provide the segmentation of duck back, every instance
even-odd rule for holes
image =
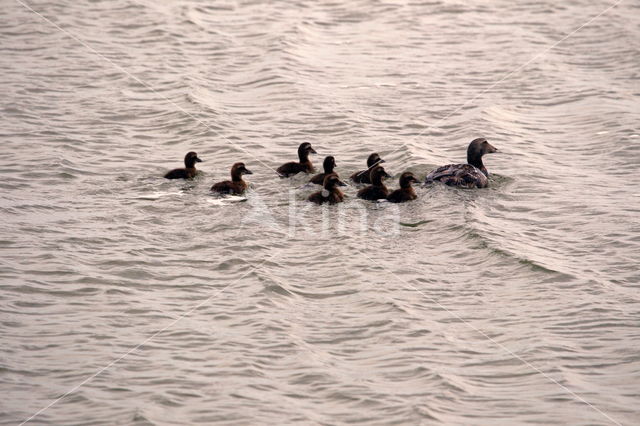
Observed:
[[[369,169],[365,169],[357,172],[351,175],[350,179],[355,183],[367,184],[371,184],[370,175],[370,171]]]
[[[310,183],[316,184],[318,185],[322,185],[327,174],[325,173],[320,173],[318,174],[317,174],[310,179]]]
[[[359,198],[367,200],[374,201],[381,199],[386,199],[388,195],[388,189],[383,185],[375,186],[377,185],[371,185],[366,187],[359,190],[357,194]]]
[[[426,183],[432,183],[436,181],[441,182],[447,185],[468,188],[484,188],[488,186],[488,178],[481,170],[469,164],[450,164],[438,168],[427,175],[426,179]]]
[[[211,187],[211,191],[216,192],[223,194],[228,194],[239,195],[245,192],[248,186],[244,180],[238,181],[232,181],[228,180],[226,181],[218,182]]]
[[[332,204],[336,204],[344,201],[344,195],[341,190],[333,189],[326,198],[322,195],[322,191],[318,191],[310,195],[308,199],[310,201],[320,205],[325,203]]]
[[[413,188],[409,187],[410,188],[402,188],[395,190],[388,195],[387,200],[394,203],[400,203],[415,200],[417,196]]]
[[[198,172],[194,169],[178,168],[180,169],[174,169],[168,172],[164,176],[164,178],[169,179],[190,179],[194,177]]]
[[[289,177],[302,172],[307,173],[312,172],[314,169],[310,162],[298,163],[300,162],[290,162],[282,165],[276,170],[278,174],[284,177]]]

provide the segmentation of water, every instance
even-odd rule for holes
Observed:
[[[2,119],[0,160],[2,276],[0,420],[2,424],[184,424],[637,424],[640,417],[639,297],[640,225],[640,130],[638,126],[640,6],[625,0],[600,16],[613,2],[492,1],[214,2],[185,1],[29,2],[48,22],[17,1],[4,0],[0,22]],[[350,186],[344,206],[323,210],[304,201],[312,190],[303,177],[280,180],[271,169],[295,158],[296,145],[309,140],[320,154],[313,159],[319,166],[324,155],[334,155],[343,178],[362,168],[368,153],[379,151],[392,175],[411,169],[421,178],[438,165],[464,161],[467,142],[482,135],[503,152],[485,158],[492,176],[490,189],[470,191],[442,187],[418,188],[418,201],[398,206],[360,202]],[[208,194],[211,184],[224,178],[235,161],[243,161],[255,172],[247,199],[220,200]],[[192,182],[166,181],[160,177],[192,150],[200,154],[202,175]]]

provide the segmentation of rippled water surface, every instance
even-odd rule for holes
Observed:
[[[240,424],[637,424],[640,420],[640,172],[640,5],[634,1],[553,1],[164,1],[136,0],[94,1],[2,0],[0,75],[0,218],[1,276],[0,423],[5,424]],[[400,172],[411,169],[421,179],[438,165],[464,161],[467,142],[482,135],[502,152],[486,157],[491,188],[472,191],[436,186],[417,188],[419,200],[402,205],[374,204],[356,199],[357,186],[347,186],[345,204],[325,209],[309,205],[305,176],[279,180],[272,169],[295,158],[297,145],[307,140],[317,149],[316,166],[325,155],[334,155],[343,178],[362,168],[369,152],[381,153],[395,189]],[[246,199],[220,199],[209,194],[210,184],[226,178],[235,161],[244,161],[254,172]],[[162,179],[192,149],[200,154],[202,174],[190,183]]]

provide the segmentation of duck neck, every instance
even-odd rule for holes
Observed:
[[[485,175],[488,175],[487,169],[485,167],[482,160],[482,155],[477,153],[471,152],[469,152],[467,158],[467,163],[477,168],[482,171]]]
[[[231,172],[231,177],[233,182],[239,182],[243,181],[242,176],[243,175],[239,172],[234,170],[234,171]]]
[[[191,159],[187,160],[185,160],[185,167],[188,169],[194,169],[195,171],[195,165],[196,161]]]
[[[334,168],[334,167],[331,163],[331,165],[324,166],[324,172],[325,174],[329,174],[333,172]]]

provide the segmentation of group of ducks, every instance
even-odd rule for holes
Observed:
[[[428,174],[425,183],[441,182],[451,186],[470,188],[485,188],[488,184],[488,172],[481,159],[485,154],[498,152],[485,138],[477,138],[470,143],[467,150],[467,164],[451,164],[440,167]],[[374,201],[385,199],[391,202],[398,203],[415,200],[417,196],[411,184],[419,182],[412,172],[403,172],[399,179],[400,188],[390,192],[384,184],[383,179],[391,177],[380,164],[386,162],[376,153],[372,153],[367,160],[367,169],[354,173],[350,178],[355,184],[369,184],[358,191],[357,196],[362,199]],[[344,195],[339,188],[346,185],[334,170],[336,166],[335,158],[327,155],[323,162],[323,172],[313,176],[309,182],[315,184],[322,185],[323,189],[310,195],[308,200],[317,204],[335,204],[344,201]],[[239,195],[245,192],[249,185],[242,179],[244,174],[254,174],[245,167],[245,163],[239,162],[231,167],[231,180],[215,183],[210,190],[217,193]],[[317,153],[309,142],[304,142],[298,148],[298,162],[289,162],[282,165],[275,171],[282,177],[288,177],[301,173],[311,173],[315,171],[308,155]],[[191,179],[198,173],[194,164],[202,161],[195,152],[190,152],[184,157],[185,168],[171,170],[164,177],[168,179]]]

